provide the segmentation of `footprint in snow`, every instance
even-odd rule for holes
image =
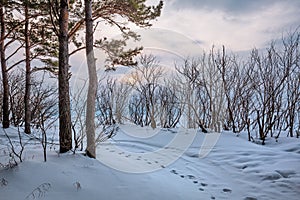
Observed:
[[[231,189],[225,188],[223,190],[224,193],[231,193],[233,191]]]
[[[199,183],[195,176],[193,175],[185,175],[187,176],[183,175],[179,175],[177,171],[173,169],[174,170],[169,171],[172,173],[176,175],[178,175],[182,178],[183,178],[187,177],[188,179],[193,180],[193,184],[198,184]],[[205,183],[201,183],[201,186],[205,186],[204,187],[208,185]],[[201,190],[203,189],[201,188],[198,189],[202,191],[205,189]]]
[[[187,175],[188,179],[195,179],[196,177],[192,175]]]
[[[209,184],[204,183],[201,183],[201,186],[205,187]],[[223,189],[223,191],[224,191],[224,190]]]
[[[257,198],[253,197],[248,197],[244,198],[244,200],[257,200]]]

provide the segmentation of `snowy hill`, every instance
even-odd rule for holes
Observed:
[[[0,200],[43,199],[87,199],[91,200],[104,199],[111,199],[115,200],[122,199],[141,199],[148,200],[155,199],[241,199],[245,200],[264,199],[298,199],[300,194],[300,140],[293,138],[279,138],[278,142],[272,139],[267,140],[267,145],[263,146],[246,141],[243,135],[236,137],[233,133],[225,132],[220,135],[213,133],[205,134],[192,130],[175,129],[169,130],[153,130],[124,124],[113,139],[99,145],[97,149],[98,160],[90,159],[78,153],[69,153],[62,155],[57,154],[54,147],[48,150],[48,162],[43,162],[42,148],[40,142],[30,142],[25,147],[24,162],[11,169],[1,169],[0,174]],[[5,157],[3,152],[8,144],[4,133],[0,129],[1,159]],[[209,137],[218,139],[216,145],[207,142]],[[210,152],[207,156],[199,159],[200,152]],[[17,134],[15,129],[10,129],[6,131],[11,135]],[[16,136],[13,140],[17,140]]]

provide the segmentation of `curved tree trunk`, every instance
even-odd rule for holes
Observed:
[[[95,114],[95,106],[97,87],[97,83],[98,83],[97,79],[96,66],[93,47],[93,32],[92,9],[92,0],[85,0],[85,4],[86,36],[86,54],[88,69],[89,81],[87,99],[86,122],[87,145],[87,147],[86,151],[88,156],[96,159],[95,140],[95,120],[94,122]]]

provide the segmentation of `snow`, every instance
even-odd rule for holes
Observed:
[[[128,124],[120,126],[120,130],[114,138],[98,145],[97,150],[97,160],[88,158],[79,152],[75,153],[58,154],[56,151],[59,147],[48,145],[47,163],[43,162],[42,147],[40,143],[23,136],[23,140],[28,141],[25,147],[24,161],[14,168],[0,170],[0,200],[39,199],[96,199],[111,199],[115,200],[122,199],[141,199],[145,200],[158,199],[240,199],[244,200],[265,199],[299,199],[300,193],[300,139],[282,137],[276,142],[273,138],[268,138],[264,146],[247,141],[247,135],[242,133],[238,137],[230,132],[204,134],[196,130],[176,129],[157,129],[143,128]],[[0,163],[4,162],[7,140],[1,128],[0,133]],[[6,132],[13,137],[14,142],[18,140],[16,129],[10,128]]]

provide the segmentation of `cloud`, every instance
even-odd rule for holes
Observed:
[[[285,1],[277,0],[192,0],[171,0],[165,2],[165,6],[161,17],[154,23],[154,27],[168,29],[179,33],[188,37],[195,41],[201,41],[200,44],[205,49],[210,48],[212,44],[221,45],[225,45],[235,51],[247,50],[255,47],[262,48],[268,41],[281,37],[285,30],[292,30],[299,25],[300,13],[300,1],[296,0],[287,0]]]
[[[223,11],[227,13],[236,14],[255,13],[263,10],[266,9],[272,5],[275,4],[284,2],[284,3],[292,5],[299,7],[300,3],[298,0],[288,0],[284,1],[280,0],[184,0],[186,1],[178,0],[171,0],[170,4],[173,8],[178,9],[193,9],[195,10],[204,9],[212,11],[213,10],[219,10]]]

